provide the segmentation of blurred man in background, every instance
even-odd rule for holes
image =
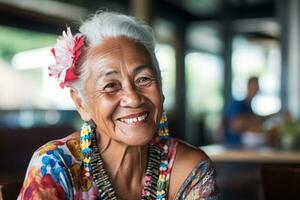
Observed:
[[[251,102],[259,90],[258,77],[251,77],[248,81],[247,90],[247,94],[244,100],[239,101],[232,99],[230,103],[225,107],[224,114],[224,138],[226,143],[231,144],[240,144],[241,140],[242,134],[246,131],[260,132],[261,126],[263,119],[263,117],[256,115],[253,111],[251,106]]]

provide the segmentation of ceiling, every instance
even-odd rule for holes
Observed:
[[[274,16],[275,0],[164,0],[167,2],[176,5],[189,12],[197,16],[202,17],[213,17],[217,18],[226,15],[230,16],[234,18],[245,18],[264,17],[262,16],[270,17]]]
[[[261,30],[265,27],[272,27],[270,34],[273,36],[279,35],[275,25],[276,23],[276,9],[275,0],[150,0],[153,5],[153,15],[170,21],[173,23],[183,23],[187,24],[211,21],[221,22],[225,20],[234,21],[242,21],[242,23],[234,23],[235,29],[238,32],[247,30],[247,33],[257,32],[267,34],[269,28],[264,28],[268,30]],[[61,28],[67,24],[71,25],[76,21],[84,19],[90,13],[96,10],[101,9],[115,10],[120,12],[129,13],[129,4],[131,0],[44,0],[0,0],[0,24],[46,32],[52,32],[54,33],[61,32]],[[246,20],[256,19],[254,23],[252,22],[245,26]],[[262,25],[258,26],[255,23],[262,22],[270,24],[266,26]]]

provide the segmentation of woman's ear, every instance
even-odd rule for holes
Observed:
[[[80,115],[82,119],[82,120],[87,121],[91,120],[91,116],[89,112],[88,113],[88,109],[87,106],[86,106],[76,90],[72,88],[70,90],[70,95],[76,107],[76,108]]]

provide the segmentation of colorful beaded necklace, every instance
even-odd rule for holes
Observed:
[[[168,166],[167,150],[168,151],[167,145],[163,145],[163,149],[155,143],[150,143],[148,150],[148,161],[144,181],[144,187],[142,191],[142,200],[154,200],[152,199],[162,200],[166,199],[166,190],[168,185],[167,182],[170,179],[166,177],[166,173]],[[97,146],[95,137],[92,137],[92,154],[90,164],[91,168],[91,172],[99,193],[102,200],[121,200],[116,195],[112,185],[103,165],[103,161],[101,155]]]
[[[159,127],[159,138],[155,137],[149,146],[148,151],[148,161],[145,175],[144,180],[144,187],[142,191],[142,200],[167,200],[167,190],[169,186],[170,175],[169,168],[168,150],[168,146],[167,142],[169,133],[167,119],[165,114],[163,114]],[[103,165],[103,161],[96,141],[95,127],[92,127],[87,124],[85,124],[82,129],[81,134],[81,147],[85,157],[83,161],[83,165],[86,170],[86,175],[90,176],[90,172],[91,172],[99,193],[102,200],[121,200],[116,195],[112,185],[106,172]],[[159,141],[155,140],[159,139]]]

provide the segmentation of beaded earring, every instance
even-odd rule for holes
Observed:
[[[91,146],[91,142],[94,132],[93,134],[93,129],[91,125],[91,122],[84,122],[81,128],[80,138],[80,142],[81,152],[83,153],[84,157],[83,162],[83,166],[85,170],[85,171],[89,172],[91,168],[90,166],[91,154],[92,151]]]
[[[167,117],[165,112],[163,112],[161,117],[159,127],[158,134],[161,139],[167,139],[169,135],[169,131]]]
[[[166,142],[169,136],[169,131],[167,117],[165,112],[163,112],[160,121],[158,134],[160,138],[163,142],[161,158],[161,162],[159,168],[160,173],[157,185],[156,199],[158,200],[162,200],[166,199],[167,196],[166,191],[166,186],[169,179],[169,177],[167,173],[169,163],[168,154],[168,145]]]

